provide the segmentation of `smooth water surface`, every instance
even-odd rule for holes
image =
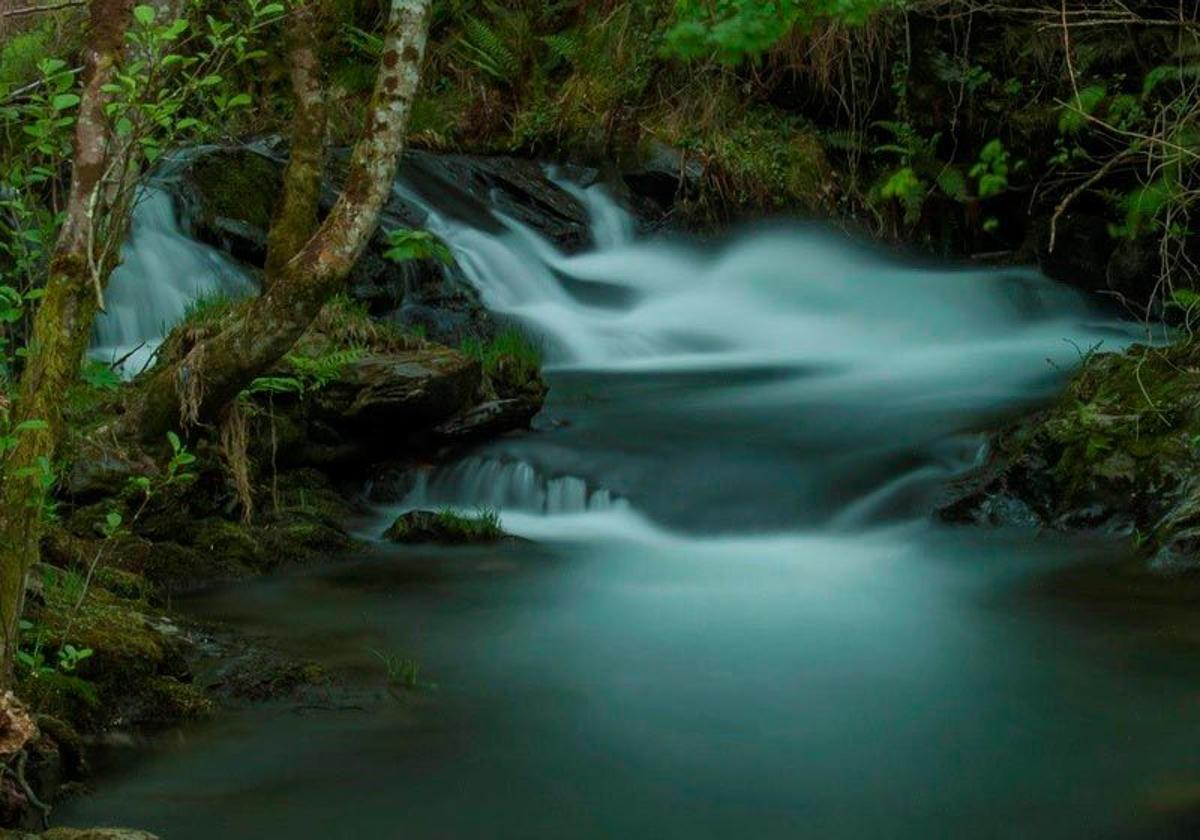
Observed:
[[[562,837],[725,838],[1150,837],[1181,829],[1174,810],[1195,800],[1200,774],[1200,665],[1178,615],[1121,601],[1093,604],[1062,597],[1053,576],[1121,560],[1121,540],[935,528],[926,515],[949,479],[977,464],[987,428],[1052,395],[1082,347],[1122,345],[1129,335],[1076,297],[1029,272],[940,270],[903,264],[818,231],[785,227],[744,234],[720,248],[636,241],[617,207],[595,190],[579,191],[593,211],[598,249],[568,257],[513,223],[499,236],[431,212],[429,225],[445,238],[488,304],[544,339],[553,396],[532,434],[505,438],[444,467],[411,474],[358,528],[370,539],[402,508],[494,506],[524,542],[460,550],[379,545],[343,565],[209,592],[182,605],[194,615],[227,622],[327,667],[343,686],[318,703],[259,707],[177,735],[102,778],[94,795],[62,810],[69,824],[130,823],[171,838]],[[378,652],[420,662],[421,690],[387,690]]]

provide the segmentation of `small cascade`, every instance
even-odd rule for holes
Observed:
[[[556,169],[550,168],[547,172],[553,182],[577,200],[584,208],[588,215],[593,242],[596,249],[603,250],[616,248],[630,244],[634,240],[635,226],[633,217],[617,204],[603,187],[599,185],[581,187],[560,174]]]
[[[570,475],[547,477],[527,462],[478,457],[472,457],[443,469],[416,472],[411,476],[412,484],[399,505],[405,510],[451,507],[468,508],[485,508],[548,515],[608,511],[627,507],[627,502],[603,488],[592,487],[585,479]]]
[[[106,291],[106,310],[94,321],[91,356],[106,363],[121,362],[120,368],[126,376],[136,375],[151,362],[160,343],[172,327],[185,317],[190,307],[203,299],[222,297],[236,298],[251,294],[257,288],[254,278],[221,252],[188,236],[181,225],[176,205],[165,178],[142,187],[133,214],[131,233],[122,251],[122,263],[113,273]]]

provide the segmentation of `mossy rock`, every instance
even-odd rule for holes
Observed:
[[[219,220],[233,220],[263,231],[267,230],[272,219],[274,207],[283,185],[283,168],[281,164],[261,154],[246,149],[224,149],[202,155],[187,168],[188,177],[195,187],[199,202],[200,218],[209,225]]]
[[[1122,354],[1090,356],[1055,405],[1012,426],[994,439],[991,462],[980,472],[959,483],[941,514],[951,520],[989,521],[997,511],[1017,509],[1003,500],[1018,501],[1042,526],[1063,529],[1095,528],[1132,533],[1136,543],[1164,567],[1179,570],[1191,564],[1200,572],[1200,342],[1189,340],[1164,348],[1137,346]]]
[[[384,538],[392,542],[406,544],[416,544],[431,543],[453,545],[494,543],[513,539],[500,526],[498,518],[493,512],[484,512],[474,515],[461,514],[450,510],[438,511],[417,510],[401,514],[384,533]]]
[[[26,614],[34,628],[28,631],[22,648],[38,647],[45,657],[46,666],[37,672],[22,670],[17,692],[36,712],[62,719],[81,731],[93,731],[112,726],[165,726],[207,714],[209,707],[202,694],[189,686],[190,672],[187,660],[191,643],[170,621],[149,610],[142,602],[123,598],[107,590],[94,578],[82,601],[72,588],[64,585],[44,586],[37,601],[30,604]],[[58,651],[68,644],[91,652],[69,671],[54,667]]]

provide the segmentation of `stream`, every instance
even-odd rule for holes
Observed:
[[[1175,810],[1200,800],[1200,661],[1183,641],[1186,618],[1163,606],[1065,597],[1056,579],[1123,560],[1129,540],[938,526],[928,516],[948,481],[980,462],[988,429],[1053,396],[1088,347],[1120,348],[1135,335],[1074,293],[1027,271],[913,264],[817,228],[786,224],[747,229],[708,245],[635,236],[632,220],[600,189],[563,184],[590,209],[595,248],[569,257],[511,219],[486,232],[447,215],[406,186],[492,311],[517,321],[544,344],[551,396],[532,433],[497,440],[446,466],[416,471],[394,488],[365,488],[377,509],[353,527],[372,544],[348,562],[206,592],[174,605],[192,616],[225,622],[325,667],[350,686],[353,702],[248,708],[155,742],[107,768],[91,795],[60,807],[60,823],[137,825],[169,839],[592,837],[698,838],[1161,837],[1176,829]],[[162,334],[133,314],[144,299],[176,296],[145,316],[169,324],[193,298],[216,288],[243,292],[247,281],[230,262],[181,234],[167,207],[144,201],[95,346],[112,357]],[[500,509],[506,529],[529,541],[484,548],[397,547],[378,542],[378,533],[403,509],[443,507]],[[387,691],[379,652],[419,662],[421,688]],[[193,286],[157,282],[161,271],[180,278],[184,258]]]

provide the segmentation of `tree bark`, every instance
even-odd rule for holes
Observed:
[[[11,685],[27,573],[36,560],[43,527],[43,508],[49,489],[45,481],[63,434],[62,396],[79,373],[98,306],[99,294],[112,265],[93,265],[95,224],[103,209],[99,202],[113,163],[113,147],[104,108],[109,100],[103,89],[113,80],[116,67],[122,58],[133,0],[91,0],[90,27],[81,98],[75,129],[72,177],[63,224],[53,252],[44,297],[35,316],[29,355],[19,383],[12,415],[12,427],[28,421],[41,421],[44,426],[17,433],[17,444],[4,460],[0,507],[0,685]]]
[[[268,286],[317,230],[321,182],[324,168],[327,113],[318,56],[318,46],[322,33],[324,12],[320,0],[313,0],[307,5],[295,10],[289,18],[286,39],[295,110],[290,127],[291,148],[284,178],[283,192],[268,235],[266,266],[266,276]]]
[[[392,0],[379,72],[364,128],[352,156],[345,187],[336,204],[316,232],[271,276],[263,293],[235,316],[232,322],[218,334],[197,344],[182,359],[156,369],[142,385],[140,393],[120,422],[118,432],[152,440],[188,423],[213,421],[223,407],[288,352],[313,321],[328,298],[337,291],[375,233],[380,213],[392,188],[423,63],[430,20],[430,0]]]

